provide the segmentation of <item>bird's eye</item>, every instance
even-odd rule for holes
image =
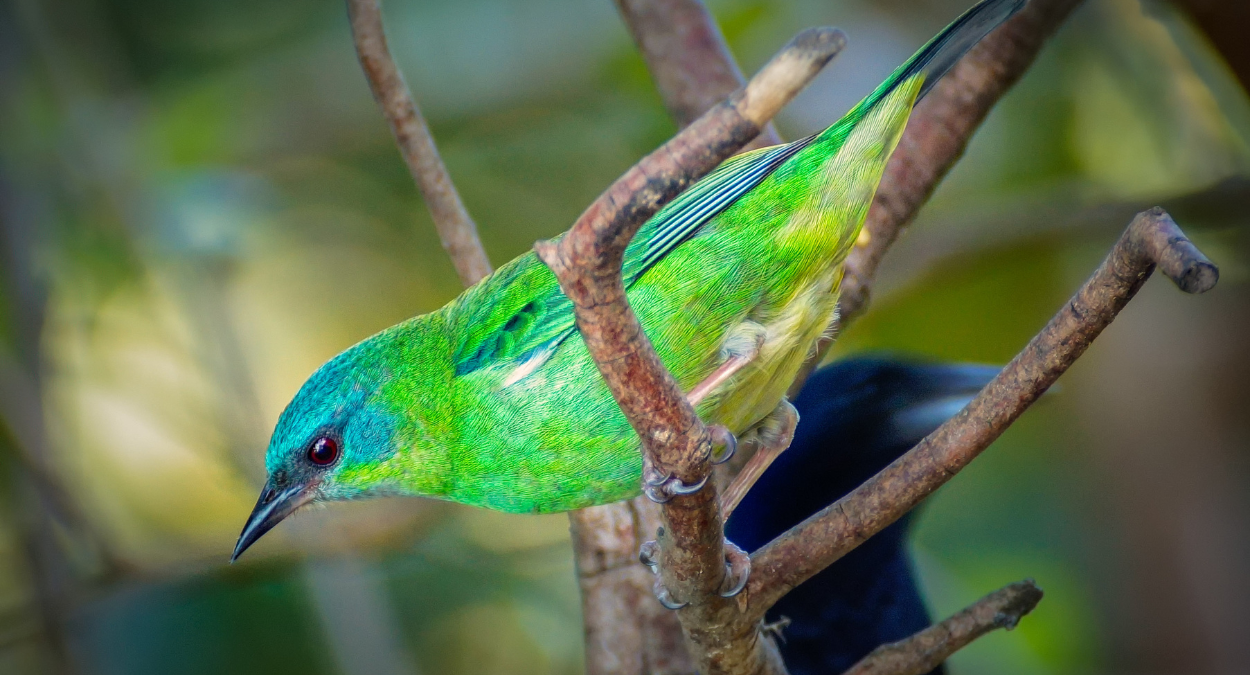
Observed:
[[[318,466],[326,466],[335,462],[338,458],[340,454],[339,444],[333,439],[328,437],[322,436],[313,441],[308,450],[308,457],[309,461]]]

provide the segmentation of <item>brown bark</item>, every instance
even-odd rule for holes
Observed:
[[[732,56],[717,23],[700,0],[616,0],[616,4],[645,62],[671,117],[683,129],[746,82]],[[743,150],[779,144],[781,139],[770,121],[754,141],[744,146]]]
[[[1082,0],[1032,0],[1025,8],[973,48],[916,107],[883,176],[857,242],[848,255],[840,291],[839,320],[844,323],[861,313],[868,303],[871,285],[884,255],[965,151],[966,146],[994,105],[1030,67],[1047,40]],[[790,392],[795,396],[811,371],[824,357],[832,343],[834,332],[820,342]]]
[[[658,505],[642,496],[629,501],[583,509],[570,514],[578,579],[582,595],[583,621],[586,634],[586,670],[589,675],[676,675],[694,672],[695,667],[684,644],[677,615],[661,606],[654,597],[654,574],[638,561],[639,548],[644,541],[654,538],[661,521]]]
[[[1060,377],[1135,294],[1156,265],[1184,291],[1199,294],[1215,286],[1219,270],[1196,249],[1161,208],[1137,215],[1100,267],[1071,300],[1002,372],[965,408],[901,458],[849,494],[766,545],[752,556],[753,573],[747,588],[750,617],[758,621],[777,599],[903,515],[971,462]]]
[[[982,598],[973,604],[941,622],[903,640],[878,647],[846,671],[843,675],[921,675],[937,667],[951,655],[984,634],[1000,628],[1010,630],[1041,601],[1043,593],[1030,579],[1009,585]]]
[[[683,393],[660,362],[628,304],[620,275],[624,250],[638,228],[666,202],[757,135],[765,123],[808,82],[844,45],[844,35],[833,29],[809,29],[790,42],[749,83],[632,168],[587,209],[561,241],[536,243],[535,251],[555,273],[565,294],[573,301],[580,334],[616,400],[642,441],[644,457],[655,470],[691,486],[707,479],[711,469],[709,435]],[[724,577],[722,524],[713,485],[701,490],[677,496],[663,506],[664,535],[659,537],[661,579],[671,595],[695,610],[705,605],[726,605],[717,594]],[[710,641],[699,639],[684,617],[683,622],[701,672],[761,672],[766,664],[780,664],[752,628],[729,640],[712,633]]]
[[[427,125],[388,49],[378,0],[347,0],[348,12],[357,54],[372,92],[389,124],[401,153],[433,219],[442,243],[465,286],[469,286],[491,273],[491,266],[477,234],[476,227],[468,213],[441,159]]]

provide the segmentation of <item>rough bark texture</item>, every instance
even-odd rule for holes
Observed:
[[[616,4],[647,65],[656,86],[671,116],[680,128],[684,128],[745,83],[742,73],[729,51],[718,25],[700,0],[616,0]],[[743,150],[776,145],[783,141],[769,122],[755,140],[745,146]]]
[[[1025,580],[996,591],[941,622],[903,640],[880,646],[846,671],[843,675],[921,675],[935,668],[955,652],[988,632],[1001,628],[1011,630],[1016,626],[1022,617],[1032,611],[1044,595],[1032,580]]]
[[[677,675],[695,672],[695,666],[686,649],[676,613],[663,608],[655,599],[653,588],[655,577],[647,567],[639,563],[638,552],[643,542],[654,538],[661,522],[659,506],[642,496],[629,501],[580,510],[570,514],[586,636],[587,675],[618,675],[646,673],[653,675]]]
[[[1100,267],[1071,300],[1027,346],[963,410],[895,462],[854,491],[771,542],[752,556],[752,576],[747,587],[750,617],[757,621],[776,600],[903,515],[970,463],[1060,377],[1135,294],[1156,265],[1184,291],[1198,294],[1214,287],[1219,270],[1193,246],[1163,209],[1155,209],[1137,215]]]
[[[587,209],[561,241],[536,243],[535,250],[558,277],[562,290],[574,303],[579,332],[624,414],[639,435],[647,462],[662,474],[672,475],[687,485],[699,483],[711,472],[709,435],[683,393],[660,362],[628,304],[620,275],[624,250],[638,228],[666,202],[757,135],[765,123],[809,81],[844,46],[844,36],[834,29],[811,29],[798,35],[746,85],[632,168]],[[713,486],[676,497],[662,506],[664,533],[659,539],[661,580],[673,597],[688,604],[691,612],[705,604],[725,604],[717,594],[724,576],[722,523]],[[774,651],[751,630],[735,641],[701,640],[683,618],[701,672],[760,672],[766,664],[780,664]]]
[[[450,178],[425,121],[387,47],[378,0],[347,0],[348,12],[358,57],[373,94],[389,124],[402,155],[430,212],[443,245],[465,286],[471,285],[491,273],[491,266],[479,239],[476,228]]]

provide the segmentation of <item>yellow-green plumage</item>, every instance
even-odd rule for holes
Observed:
[[[638,439],[613,400],[575,330],[572,309],[549,270],[531,253],[512,261],[443,308],[381,332],[339,355],[311,377],[279,420],[266,459],[271,476],[268,496],[298,483],[309,499],[344,499],[370,494],[424,495],[513,512],[555,512],[623,499],[640,492],[641,459]],[[843,260],[857,236],[885,166],[902,133],[915,101],[974,43],[1022,5],[1024,0],[986,0],[957,20],[838,123],[814,137],[732,158],[645,224],[625,254],[624,277],[630,301],[662,361],[687,391],[723,363],[725,343],[758,330],[765,336],[759,357],[698,405],[702,419],[744,434],[774,409],[835,311]],[[326,466],[310,465],[309,448],[318,438],[333,438],[342,453]]]

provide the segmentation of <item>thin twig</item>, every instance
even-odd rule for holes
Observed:
[[[951,655],[976,639],[996,629],[1012,630],[1023,617],[1032,611],[1043,597],[1042,591],[1029,579],[1005,587],[988,595],[943,621],[900,641],[880,646],[846,671],[843,675],[921,675],[937,667]]]
[[[902,516],[973,460],[1066,371],[1141,287],[1156,265],[1184,291],[1197,294],[1212,288],[1218,279],[1218,269],[1192,245],[1165,211],[1157,208],[1138,215],[1091,278],[1035,338],[963,410],[902,457],[855,490],[776,539],[752,555],[752,574],[748,587],[750,609],[747,616],[758,620],[779,598]]]
[[[358,57],[373,94],[389,124],[404,159],[430,212],[443,245],[465,286],[469,286],[491,273],[491,265],[478,237],[475,224],[469,215],[442,161],[426,123],[387,47],[380,8],[377,0],[347,0],[348,13]]]
[[[1047,40],[1082,0],[1032,0],[1023,10],[976,45],[917,106],[898,145],[890,159],[857,242],[847,257],[839,302],[839,319],[843,324],[861,313],[868,303],[870,289],[883,256],[914,217],[958,159],[990,110],[1030,67]],[[835,331],[829,331],[790,389],[791,395],[796,395],[805,379],[830,349]]]
[[[565,294],[573,301],[580,334],[621,409],[641,439],[645,455],[658,470],[691,485],[705,480],[710,472],[708,433],[673,378],[660,362],[626,300],[620,272],[625,248],[639,227],[666,202],[758,134],[765,123],[808,82],[843,47],[845,36],[833,29],[810,29],[797,36],[746,85],[632,168],[588,208],[561,241],[535,244],[537,254],[555,273]],[[724,577],[722,525],[713,486],[674,498],[663,507],[665,536],[660,538],[662,581],[672,594],[690,603],[692,610],[714,597]],[[734,650],[731,661],[758,664],[770,658],[760,647],[765,641],[743,639],[713,646],[714,650]],[[729,672],[711,649],[697,649],[694,655],[702,673]]]
[[[614,0],[645,62],[666,107],[679,128],[684,128],[745,83],[742,73],[732,56],[718,25],[701,0]],[[770,121],[754,141],[744,146],[743,150],[779,144],[781,139]]]

